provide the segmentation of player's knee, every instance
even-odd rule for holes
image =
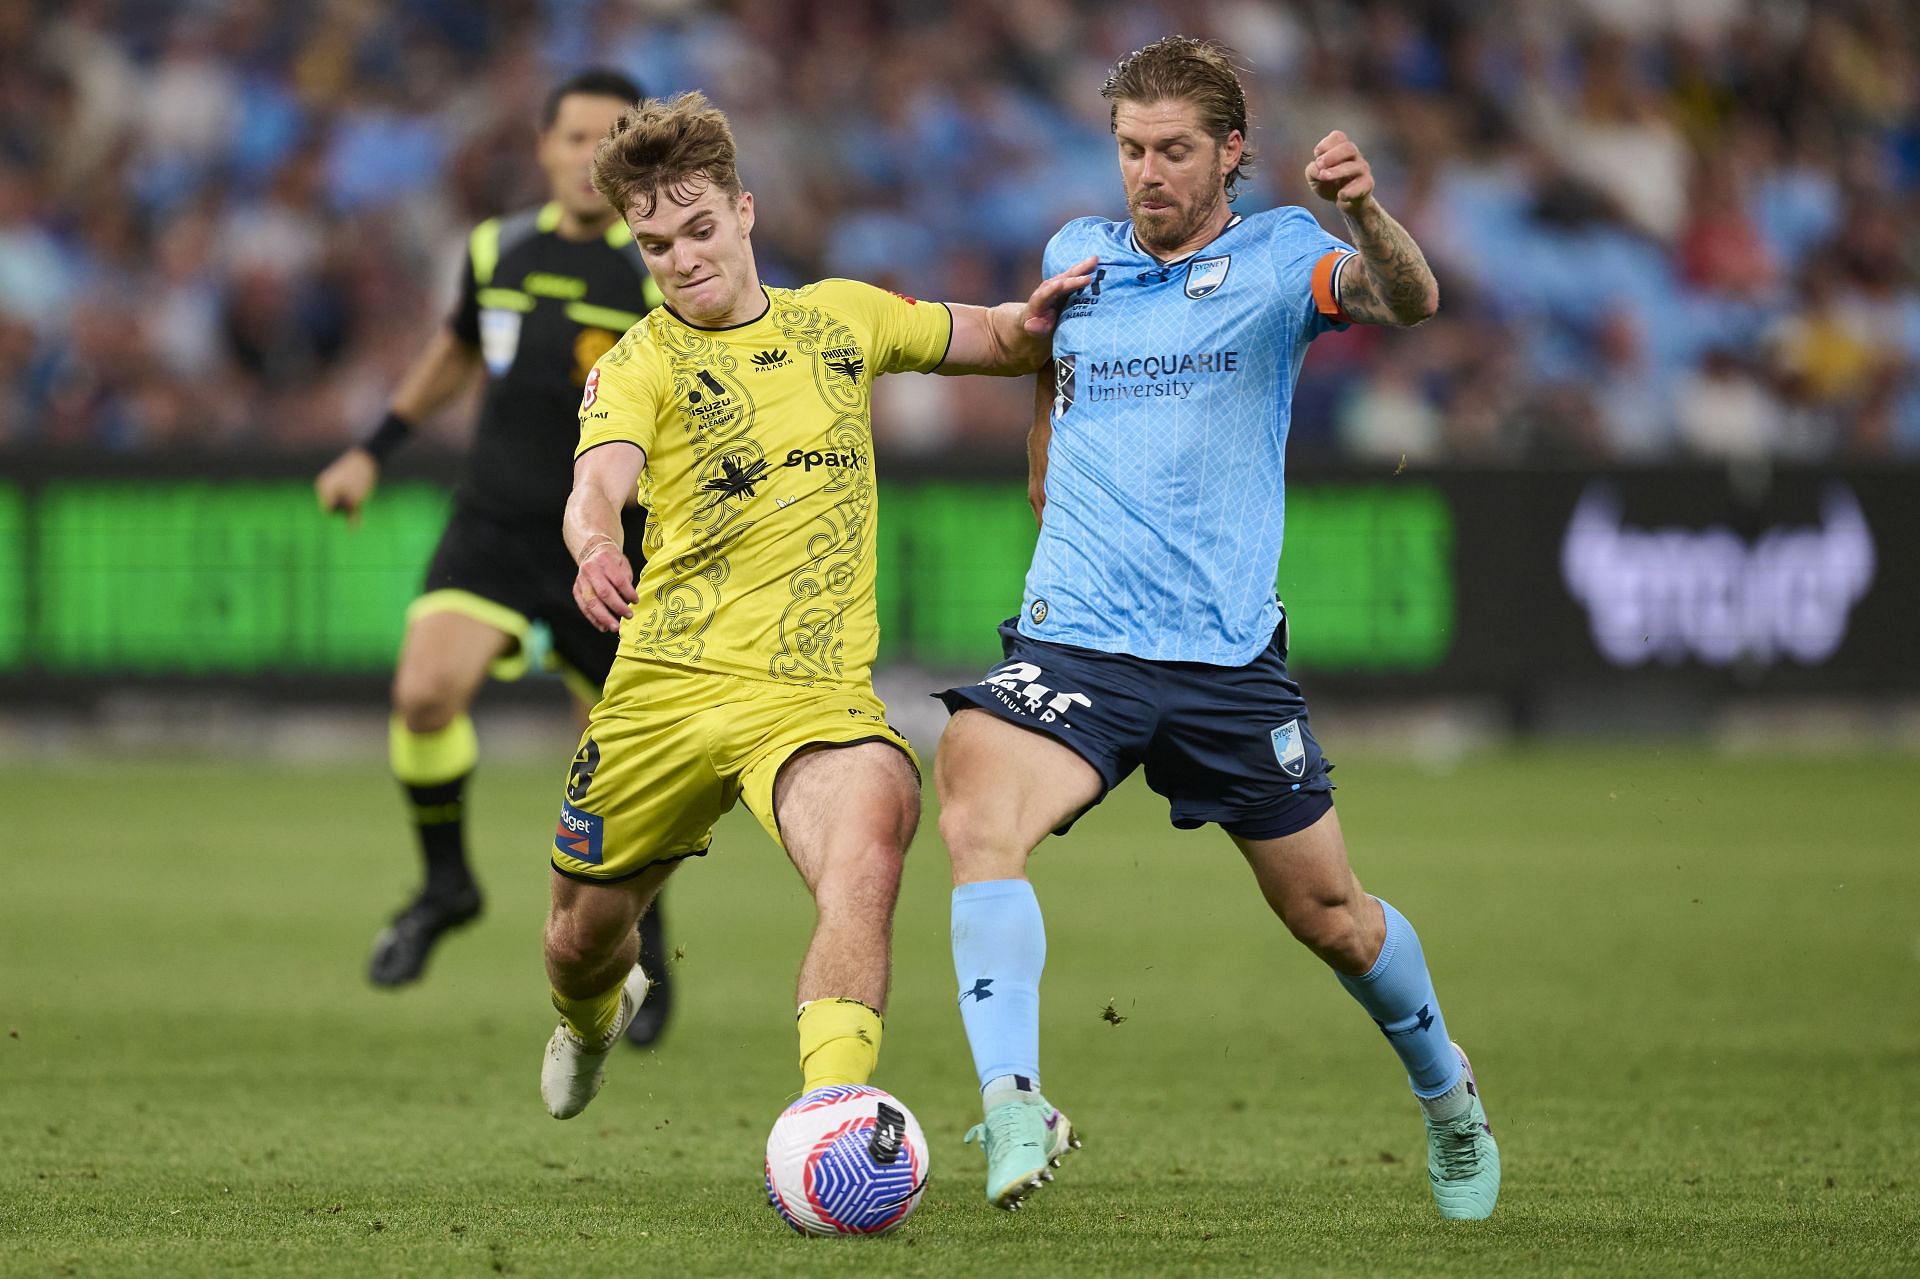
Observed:
[[[956,879],[963,881],[982,878],[996,878],[1019,874],[1025,858],[1012,831],[993,805],[955,798],[940,811],[940,833],[949,853]]]
[[[953,797],[944,798],[938,821],[940,835],[951,856],[956,862],[971,858],[981,846],[985,836],[984,824],[977,816],[972,806]]]
[[[847,843],[825,865],[815,886],[816,904],[821,913],[863,915],[890,919],[898,894],[904,866],[905,847],[899,840],[883,836],[876,836]]]
[[[565,971],[598,966],[623,937],[623,932],[606,937],[604,929],[596,929],[588,918],[577,912],[563,911],[550,916],[545,932],[545,954],[550,969]]]
[[[392,688],[392,707],[411,733],[430,733],[444,728],[466,709],[457,682],[432,672],[421,672],[402,668],[396,675]]]
[[[887,893],[889,897],[896,893],[902,876],[906,849],[902,841],[889,835],[874,835],[850,845],[848,851],[836,860],[834,875],[841,883]]]
[[[1328,964],[1345,972],[1366,971],[1371,957],[1366,954],[1367,944],[1366,931],[1358,914],[1346,900],[1315,899],[1291,904],[1282,911],[1282,919],[1294,937]]]

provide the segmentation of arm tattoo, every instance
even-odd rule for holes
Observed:
[[[1358,263],[1348,262],[1339,274],[1338,289],[1341,306],[1354,321],[1362,323],[1410,326],[1430,317],[1437,308],[1438,287],[1430,267],[1411,235],[1376,202],[1370,201],[1359,217],[1342,210],[1360,259]]]

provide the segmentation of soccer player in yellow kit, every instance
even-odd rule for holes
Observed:
[[[1091,280],[1091,259],[1043,282],[1027,302],[988,308],[914,301],[856,281],[830,280],[793,290],[762,287],[753,256],[754,198],[740,186],[730,125],[699,93],[646,103],[625,114],[595,152],[593,184],[623,215],[665,300],[598,361],[585,386],[565,538],[579,566],[574,597],[590,622],[621,633],[620,653],[574,759],[556,832],[544,956],[561,1020],[548,1044],[541,1080],[544,1103],[558,1119],[578,1114],[599,1090],[606,1058],[646,994],[647,976],[636,964],[635,922],[683,860],[706,853],[715,821],[741,798],[791,859],[815,900],[818,921],[798,977],[800,1062],[806,1089],[866,1082],[876,1065],[888,984],[892,918],[903,858],[919,817],[919,765],[870,684],[878,632],[874,595],[877,500],[869,401],[873,378],[891,372],[1030,374],[1048,357],[1056,304]],[[638,484],[650,512],[644,570],[634,584],[618,513]]]

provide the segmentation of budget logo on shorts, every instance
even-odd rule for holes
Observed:
[[[604,820],[601,816],[583,811],[569,802],[563,802],[555,834],[555,847],[558,852],[576,861],[597,865],[603,862],[603,842]]]
[[[1299,778],[1303,776],[1306,765],[1306,755],[1303,736],[1297,718],[1271,730],[1271,740],[1276,757],[1284,772],[1291,777]]]
[[[1185,282],[1185,293],[1189,298],[1200,299],[1210,295],[1222,286],[1228,274],[1231,259],[1229,255],[1196,260],[1190,265]]]

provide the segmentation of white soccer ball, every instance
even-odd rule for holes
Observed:
[[[868,1086],[838,1085],[812,1090],[783,1111],[774,1124],[766,1145],[765,1174],[768,1200],[783,1219],[796,1230],[809,1235],[870,1235],[892,1231],[914,1211],[926,1186],[930,1164],[927,1144],[918,1122],[904,1104],[885,1091]]]

